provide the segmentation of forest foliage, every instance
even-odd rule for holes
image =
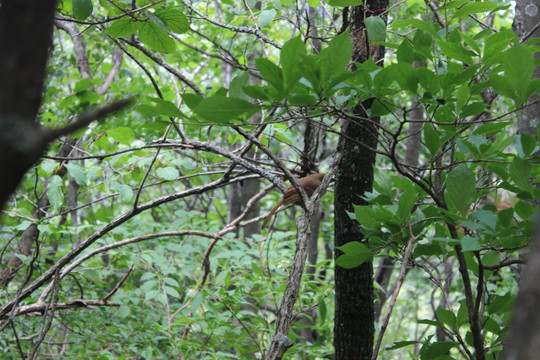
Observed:
[[[136,1],[74,0],[59,2],[39,122],[48,129],[66,125],[85,112],[118,99],[132,99],[134,105],[50,145],[45,155],[26,175],[2,214],[0,226],[0,351],[2,358],[29,358],[166,359],[264,358],[272,338],[295,251],[295,220],[302,208],[280,212],[267,231],[257,231],[264,215],[279,199],[285,169],[298,176],[307,169],[325,171],[333,165],[343,121],[371,121],[354,116],[352,108],[370,102],[369,117],[380,117],[376,150],[358,142],[359,151],[378,153],[373,191],[362,195],[370,204],[355,207],[353,214],[367,240],[341,246],[343,255],[333,260],[333,194],[331,188],[320,200],[323,213],[314,252],[303,276],[288,338],[294,343],[286,357],[310,360],[332,354],[334,265],[351,268],[372,260],[377,271],[387,271],[388,283],[375,284],[380,311],[376,324],[381,359],[474,359],[481,351],[485,359],[499,359],[518,287],[520,267],[537,219],[538,134],[517,132],[517,124],[540,85],[533,75],[537,39],[519,36],[511,29],[513,12],[510,1],[442,1],[437,8],[418,0],[397,2],[380,14],[371,14],[366,24],[370,46],[387,48],[384,67],[373,61],[350,63],[354,45],[344,23],[345,7],[362,4],[355,0]],[[232,186],[242,187],[254,179],[263,179],[238,210],[233,208]],[[33,235],[26,249],[22,242],[30,231]]]

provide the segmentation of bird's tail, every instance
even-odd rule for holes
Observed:
[[[264,229],[268,222],[272,216],[279,208],[283,203],[283,197],[278,203],[270,212],[267,216],[261,227],[261,230]]]

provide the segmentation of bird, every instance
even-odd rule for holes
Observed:
[[[300,200],[300,195],[294,186],[292,185],[288,187],[280,201],[277,204],[270,212],[267,216],[261,227],[263,230],[272,216],[280,207],[280,206],[295,203]],[[301,178],[297,180],[298,184],[303,188],[309,198],[311,196],[320,185],[326,173],[317,173]]]

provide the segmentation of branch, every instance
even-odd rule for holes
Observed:
[[[200,88],[191,81],[181,73],[177,70],[161,59],[155,55],[141,44],[135,41],[128,39],[120,39],[124,42],[136,48],[142,52],[156,63],[168,71],[193,90],[200,96],[205,97],[205,95]]]
[[[78,299],[72,301],[57,303],[56,306],[56,310],[73,309],[82,308],[86,308],[91,309],[92,306],[106,306],[117,307],[121,305],[102,300]],[[33,316],[40,315],[44,315],[50,304],[41,302],[29,305],[22,306],[15,309],[15,316],[26,315]],[[7,319],[10,316],[7,314],[2,314],[0,317],[1,320]]]
[[[122,278],[115,286],[102,300],[102,301],[107,302],[118,290],[127,278],[131,272],[133,268],[133,264],[131,264],[126,273]]]
[[[202,19],[207,21],[216,26],[227,29],[233,32],[240,33],[245,33],[254,35],[260,39],[264,42],[269,44],[277,48],[277,49],[281,49],[281,45],[268,37],[261,31],[255,28],[244,26],[234,26],[226,24],[221,23],[217,21],[213,20],[206,16],[196,9],[190,4],[185,0],[181,0],[183,4],[189,8],[189,9],[195,13]]]
[[[403,257],[400,272],[391,299],[389,303],[389,308],[387,313],[382,323],[378,338],[373,351],[372,360],[376,360],[377,358],[384,334],[388,326],[390,318],[402,285],[404,281],[408,262],[413,243],[420,237],[420,233],[418,236],[414,236],[410,222],[408,225],[409,235],[409,240],[406,247]]]
[[[286,289],[277,315],[275,334],[273,338],[268,352],[265,358],[266,360],[281,359],[285,353],[293,344],[291,340],[287,337],[290,329],[293,316],[293,308],[299,292],[303,272],[307,255],[306,249],[311,237],[309,226],[311,218],[319,203],[319,199],[326,190],[341,160],[342,152],[336,152],[332,164],[318,189],[314,193],[307,203],[305,212],[297,219],[297,234],[296,249],[288,280]]]
[[[43,143],[48,143],[62,136],[67,135],[86,126],[92,122],[118,111],[131,104],[133,100],[127,99],[119,100],[99,108],[90,111],[82,115],[75,121],[61,128],[53,129],[45,129],[42,139]]]

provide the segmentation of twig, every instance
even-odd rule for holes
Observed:
[[[183,4],[196,14],[202,19],[209,22],[214,25],[223,28],[227,29],[233,32],[251,34],[256,36],[260,39],[266,43],[270,44],[278,49],[281,49],[281,45],[267,36],[259,30],[251,27],[241,26],[234,26],[226,24],[221,23],[217,21],[213,20],[206,16],[196,9],[189,3],[185,0],[181,0]]]
[[[127,278],[131,272],[133,268],[133,264],[131,264],[126,273],[122,278],[115,286],[102,300],[105,303],[107,303],[110,298],[115,294]]]
[[[402,285],[404,281],[408,262],[411,250],[414,243],[421,235],[414,236],[410,223],[408,223],[409,236],[409,240],[406,247],[403,257],[399,275],[391,299],[389,303],[389,308],[382,323],[376,344],[375,345],[372,357],[372,360],[377,360],[378,354],[383,338],[385,332],[388,326],[390,318]]]

